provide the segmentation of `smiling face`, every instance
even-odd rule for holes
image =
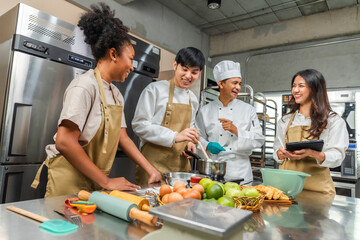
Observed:
[[[134,49],[131,44],[126,44],[122,49],[121,55],[117,54],[116,50],[114,48],[110,49],[111,53],[110,53],[112,60],[111,75],[111,80],[113,81],[124,82],[126,78],[134,69],[132,65],[132,60],[134,59],[134,55],[135,55]]]
[[[223,81],[219,81],[220,93],[221,97],[222,97],[226,98],[229,102],[236,98],[241,89],[241,83],[242,81],[240,77],[233,77],[235,78],[230,78]]]
[[[299,75],[295,77],[292,87],[292,93],[297,104],[304,105],[310,102],[311,102],[311,91],[305,79]]]
[[[174,60],[173,67],[175,71],[174,80],[176,86],[182,88],[188,88],[194,83],[196,79],[198,79],[200,72],[201,72],[200,67],[183,66],[175,61]]]

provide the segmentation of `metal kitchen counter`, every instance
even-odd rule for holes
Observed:
[[[252,218],[237,228],[236,236],[241,236],[246,239],[356,239],[360,234],[360,199],[341,196],[329,196],[303,191],[296,199],[298,203],[290,206],[286,205],[264,204],[262,211],[253,215]],[[55,235],[39,228],[39,223],[35,221],[6,210],[6,206],[13,205],[49,218],[63,218],[57,214],[52,210],[61,209],[64,205],[64,201],[66,196],[57,197],[4,204],[0,205],[0,240],[33,239],[140,239],[156,229],[137,222],[129,223],[105,213],[97,211],[92,215],[88,215],[87,218],[83,218],[84,227],[80,228],[76,232],[66,235]],[[171,235],[171,239],[181,239],[180,236]],[[229,236],[224,237],[226,240]]]

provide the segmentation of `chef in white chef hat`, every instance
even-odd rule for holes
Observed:
[[[225,80],[231,78],[242,78],[241,74],[241,70],[240,63],[227,60],[225,60],[220,62],[214,67],[213,74],[216,82],[219,83],[219,81]]]
[[[214,68],[213,73],[215,79],[219,86],[220,92],[219,98],[201,108],[196,118],[196,127],[199,131],[201,144],[212,154],[211,158],[214,160],[227,160],[225,181],[237,180],[243,178],[245,182],[249,182],[253,180],[252,172],[249,157],[253,149],[263,146],[265,140],[257,116],[255,108],[249,104],[236,98],[241,89],[241,84],[242,80],[240,63],[227,60],[219,62]]]

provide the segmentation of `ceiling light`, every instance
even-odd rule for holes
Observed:
[[[212,9],[216,9],[220,8],[221,4],[221,0],[208,0],[208,8]]]

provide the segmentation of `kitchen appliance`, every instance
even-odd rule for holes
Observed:
[[[114,82],[112,83],[118,87],[124,98],[124,112],[127,128],[127,134],[139,148],[140,140],[133,131],[131,124],[139,98],[144,88],[158,77],[159,73],[160,57],[160,49],[152,45],[132,36],[129,36],[130,39],[135,51],[133,62],[134,71],[130,73],[123,83],[119,82]],[[116,157],[109,177],[117,177],[122,176],[131,182],[135,182],[135,169],[136,165],[120,148],[116,155]]]
[[[360,197],[360,184],[358,180],[360,176],[359,171],[359,158],[357,148],[356,116],[358,111],[356,109],[358,105],[356,99],[356,91],[350,90],[346,90],[342,91],[329,91],[328,96],[329,100],[332,110],[341,116],[344,120],[346,124],[347,130],[349,135],[349,139],[350,143],[348,148],[345,153],[345,158],[341,166],[334,168],[330,168],[331,175],[334,181],[335,188],[337,195],[343,195],[353,197]]]
[[[24,4],[20,4],[0,17],[1,26],[0,47],[0,147],[0,203],[26,200],[41,197],[44,192],[44,187],[37,191],[29,187],[40,165],[46,159],[45,146],[53,141],[53,137],[57,130],[57,122],[62,106],[63,95],[71,80],[78,75],[95,66],[95,62],[92,58],[90,49],[84,42],[82,31],[77,27]]]

